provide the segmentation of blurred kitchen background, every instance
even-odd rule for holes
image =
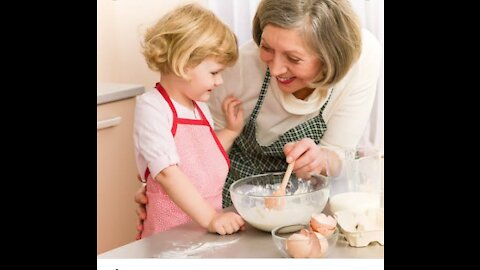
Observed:
[[[133,202],[133,195],[140,185],[137,181],[132,138],[133,114],[135,96],[153,87],[159,75],[149,70],[140,51],[140,41],[146,28],[154,23],[165,13],[179,4],[196,2],[212,10],[235,31],[241,44],[251,38],[251,21],[260,0],[112,0],[97,0],[97,168],[97,254],[134,241],[136,221],[135,206]],[[370,120],[359,146],[376,147],[384,154],[384,76],[382,59],[382,69],[378,84],[377,94]],[[372,32],[384,47],[384,0],[350,0],[361,20],[362,26]]]

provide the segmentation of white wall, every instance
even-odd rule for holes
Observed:
[[[256,11],[258,5],[261,0],[207,0],[208,8],[212,10],[218,17],[234,31],[237,36],[240,45],[249,40],[252,39],[252,21]]]
[[[148,68],[141,53],[141,48],[140,44],[145,29],[153,24],[165,13],[180,4],[191,2],[198,2],[206,7],[206,0],[107,0],[97,0],[97,82],[131,83],[144,85],[147,89],[153,87],[155,82],[159,81],[159,75]]]
[[[140,44],[145,28],[156,22],[162,15],[176,6],[188,2],[197,2],[212,10],[235,31],[241,43],[251,38],[251,22],[259,0],[115,0],[97,0],[97,81],[107,82],[143,84],[147,89],[152,87],[159,79],[159,75],[148,68],[140,51]],[[374,146],[384,152],[384,79],[383,68],[379,81],[377,97],[368,126],[360,142],[361,146]],[[380,41],[383,48],[384,44],[384,0],[350,0],[361,19],[363,26],[371,31]]]
[[[370,119],[362,138],[359,143],[359,146],[368,147],[374,147],[378,149],[384,154],[384,90],[385,92],[384,83],[384,56],[382,51],[382,62],[381,71],[377,87],[377,92]],[[353,7],[359,16],[363,27],[367,29],[375,35],[382,45],[382,49],[384,49],[384,0],[350,0]]]

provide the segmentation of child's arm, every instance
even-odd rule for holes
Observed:
[[[222,235],[236,232],[244,227],[244,220],[237,214],[232,212],[222,213],[217,212],[216,210],[203,199],[197,190],[182,171],[175,165],[163,169],[155,178],[162,186],[171,199],[187,214],[202,227],[207,228],[209,232],[215,232]]]
[[[242,106],[241,101],[232,96],[229,96],[224,100],[223,105],[223,110],[225,115],[226,121],[226,128],[216,131],[216,134],[226,152],[229,150],[233,143],[236,138],[241,132],[243,128],[244,124],[244,115]]]

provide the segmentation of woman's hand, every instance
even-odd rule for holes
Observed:
[[[244,230],[245,226],[244,220],[237,214],[233,212],[224,212],[222,213],[218,213],[213,217],[208,226],[208,231],[213,233],[217,233],[221,235],[232,234],[240,230]]]
[[[137,234],[136,238],[137,240],[141,238],[141,235],[143,231],[143,223],[146,218],[146,204],[148,203],[148,199],[146,195],[146,186],[142,185],[136,193],[134,197],[134,201],[139,204],[136,210],[136,211],[138,219],[137,224]],[[137,178],[141,181],[140,177],[141,176],[137,175]]]
[[[241,132],[244,125],[244,114],[241,101],[233,96],[229,96],[224,100],[222,109],[225,115],[226,121],[226,129],[233,131],[237,137]]]
[[[336,175],[340,168],[341,163],[337,154],[333,151],[319,146],[310,138],[305,138],[299,141],[285,144],[284,151],[288,163],[295,160],[294,171],[298,177],[309,179],[311,174]]]

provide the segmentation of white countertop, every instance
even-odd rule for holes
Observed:
[[[128,84],[106,83],[97,83],[97,105],[105,103],[111,102],[136,96],[141,94],[145,92],[144,86],[136,84]]]
[[[281,254],[277,249],[273,241],[270,233],[261,231],[254,228],[247,224],[245,230],[234,234],[221,236],[216,234],[209,233],[194,222],[192,221],[182,225],[178,226],[164,232],[161,232],[98,255],[97,259],[153,258],[281,258]],[[339,237],[335,246],[332,247],[328,258],[357,258],[380,259],[384,259],[384,246],[377,243],[372,243],[366,247],[358,248],[349,246],[347,241],[343,237]],[[234,211],[234,207],[230,207],[223,210],[226,211]]]

